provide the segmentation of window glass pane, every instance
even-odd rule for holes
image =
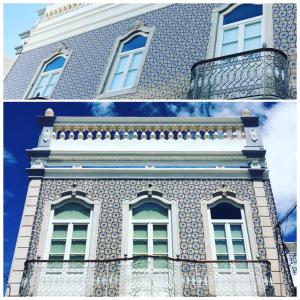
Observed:
[[[34,97],[41,97],[42,89],[44,88],[37,88],[34,93],[33,96]]]
[[[234,43],[231,43],[223,45],[222,50],[222,51],[221,55],[223,56],[237,53],[237,47],[238,43],[236,42],[232,42]]]
[[[244,41],[244,51],[247,51],[260,48],[262,47],[261,38],[262,37],[253,37],[255,38],[251,38]]]
[[[65,250],[65,245],[66,241],[64,240],[52,240],[51,244],[50,253],[52,254],[56,253],[60,254],[64,254]]]
[[[226,245],[226,240],[217,240],[215,241],[216,247],[216,252],[219,253],[226,253],[224,254],[228,253],[227,244]]]
[[[115,73],[120,73],[124,72],[129,56],[128,55],[120,57],[117,68],[116,69]]]
[[[232,28],[230,29],[224,30],[223,37],[223,44],[231,43],[232,42],[236,42],[238,39],[238,31],[239,33],[238,27],[234,27],[236,28]]]
[[[124,88],[129,88],[133,86],[134,84],[137,72],[137,70],[129,70],[126,77],[124,84]]]
[[[157,204],[152,202],[147,202],[137,207],[132,210],[133,219],[168,219],[168,209]]]
[[[231,235],[233,239],[241,239],[243,238],[242,229],[241,225],[230,225],[231,231]]]
[[[124,73],[118,73],[120,74],[115,74],[113,77],[109,90],[114,90],[119,89],[122,77],[122,74]]]
[[[61,73],[54,73],[56,74],[52,74],[50,79],[48,83],[48,85],[53,84],[55,84],[57,81],[60,74]]]
[[[70,262],[69,264],[69,268],[82,268],[84,267],[84,263],[82,262],[85,258],[85,256],[83,255],[70,255],[70,260],[75,261],[80,261],[78,262]]]
[[[153,265],[153,266],[155,269],[168,268],[168,262],[167,258],[160,257],[162,258],[154,258]]]
[[[147,239],[146,241],[142,240],[134,240],[133,243],[133,253],[136,254],[147,254],[148,252]]]
[[[148,258],[134,258],[133,263],[133,268],[136,269],[147,269],[148,267]]]
[[[65,62],[65,58],[61,56],[58,57],[48,64],[46,66],[44,70],[44,72],[46,72],[62,68]]]
[[[60,207],[55,209],[54,214],[54,219],[89,219],[90,215],[90,209],[78,203],[72,202],[70,203],[68,203]]]
[[[52,269],[52,268],[56,269],[54,268],[62,268],[63,266],[63,262],[62,262],[64,258],[64,256],[62,255],[49,255],[49,256],[48,260],[53,262],[48,262],[47,267]],[[56,261],[61,261],[59,262],[54,262]]]
[[[52,237],[54,239],[58,239],[60,238],[65,239],[67,237],[67,233],[68,225],[54,225]]]
[[[167,225],[153,225],[153,235],[154,239],[167,239]]]
[[[241,254],[245,253],[245,249],[244,242],[243,240],[234,240],[232,241],[233,243],[233,247],[234,253]]]
[[[73,238],[84,239],[87,237],[87,225],[74,225],[73,228]]]
[[[241,219],[241,212],[240,208],[238,208],[226,202],[222,202],[211,208],[211,218],[214,219]]]
[[[224,16],[223,23],[224,25],[232,23],[254,17],[259,16],[263,14],[263,5],[245,4],[241,4],[243,5],[240,5]]]
[[[153,253],[156,254],[167,254],[168,252],[168,244],[167,240],[157,240],[153,241]]]
[[[257,23],[253,23],[245,25],[245,32],[244,37],[247,38],[258,36],[261,36],[261,22],[255,22]]]
[[[235,263],[236,267],[236,268],[241,269],[241,268],[244,269],[248,267],[247,263],[243,262],[238,262],[240,263]],[[234,256],[235,260],[247,260],[247,259],[246,255],[236,255]]]
[[[147,239],[148,235],[147,237],[147,225],[134,225],[134,230],[133,237],[136,238],[142,238]]]
[[[142,52],[137,52],[139,53],[135,53],[132,58],[131,65],[130,63],[130,68],[128,69],[138,69],[142,55]]]
[[[37,86],[38,87],[44,87],[47,81],[48,81],[49,75],[45,76],[43,76],[40,80]]]
[[[217,255],[217,260],[221,260],[219,261],[225,260],[229,260],[229,256],[227,255]],[[230,268],[230,264],[228,263],[218,263],[218,268]]]
[[[46,98],[49,97],[54,87],[54,85],[48,85],[44,92],[42,96]]]
[[[76,253],[84,254],[85,252],[86,245],[86,241],[84,240],[72,240],[71,249],[71,253],[75,253],[78,254]]]
[[[224,238],[222,239],[226,238],[225,231],[225,226],[223,225],[214,225],[214,230],[215,238],[217,239],[222,238],[220,239]]]
[[[147,38],[141,35],[137,35],[125,43],[124,44],[122,48],[121,52],[124,52],[140,48],[144,47],[146,43],[147,39]]]

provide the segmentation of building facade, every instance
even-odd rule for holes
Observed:
[[[39,12],[39,18],[33,28],[20,34],[23,44],[17,47],[18,59],[4,81],[4,99],[11,99],[143,99],[239,99],[243,98],[296,99],[296,4],[214,4],[207,4],[54,4]]]
[[[149,118],[63,117],[55,116],[53,110],[49,109],[38,119],[41,129],[37,147],[26,150],[32,164],[28,169],[29,185],[9,279],[8,296],[225,296],[291,296],[295,293],[287,259],[283,254],[283,242],[276,229],[277,215],[269,179],[264,147],[260,135],[258,118],[250,116],[249,111],[244,111],[241,118]]]

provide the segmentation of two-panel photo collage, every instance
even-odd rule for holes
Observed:
[[[200,0],[192,3],[168,2],[120,2],[70,3],[61,1],[24,3],[3,2],[3,180],[3,226],[2,297],[297,297],[297,157],[297,5],[295,1],[204,2]]]

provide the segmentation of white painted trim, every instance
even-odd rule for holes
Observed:
[[[114,45],[113,50],[107,64],[105,71],[103,75],[99,86],[97,90],[97,94],[96,98],[100,99],[124,94],[133,93],[136,91],[138,84],[146,58],[150,45],[154,30],[154,27],[141,26],[137,29],[132,29],[125,35],[119,37]],[[120,57],[122,56],[120,52],[122,47],[128,40],[132,39],[135,35],[142,35],[148,38],[145,45],[143,48],[136,49],[130,53],[142,50],[142,55],[137,73],[133,87],[127,88],[123,88],[116,90],[106,90],[107,86],[111,84],[112,79]]]
[[[208,168],[204,169],[200,168],[190,169],[173,168],[145,169],[131,169],[127,168],[121,169],[114,168],[110,169],[95,168],[91,169],[61,168],[46,168],[44,178],[68,178],[71,176],[75,178],[112,178],[135,178],[139,177],[150,178],[205,178],[217,179],[219,178],[242,179],[252,179],[247,169],[233,168],[235,169],[226,169]],[[267,177],[267,171],[265,171],[263,176]]]
[[[211,22],[211,27],[209,41],[207,51],[206,60],[214,57],[220,56],[220,46],[222,33],[221,31],[223,16],[231,11],[243,3],[236,4],[225,4],[213,9],[212,13]],[[273,29],[272,4],[268,4],[264,3],[263,5],[262,26],[262,43],[265,42],[268,47],[273,47]],[[244,21],[247,21],[251,19],[248,19]],[[230,26],[235,23],[231,23]]]
[[[22,52],[26,52],[49,44],[63,40],[100,28],[137,16],[153,11],[161,9],[172,4],[160,3],[113,3],[109,4],[91,4],[78,9],[45,22],[40,22],[35,28],[31,29],[31,34],[25,41]]]
[[[43,70],[47,64],[48,64],[55,59],[60,56],[64,56],[65,60],[63,67],[59,70],[59,76],[48,98],[49,99],[51,98],[53,91],[54,93],[55,88],[58,83],[63,72],[67,64],[72,53],[72,50],[64,48],[65,49],[59,49],[53,53],[48,57],[40,63],[35,73],[35,74],[29,84],[22,98],[25,99],[29,98],[33,96],[33,93],[37,85],[44,73]]]

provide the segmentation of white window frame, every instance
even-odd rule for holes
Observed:
[[[212,13],[210,35],[207,50],[206,60],[211,58],[220,57],[223,35],[222,26],[223,28],[223,21],[224,15],[228,14],[237,7],[244,3],[240,3],[236,4],[227,4],[221,5],[213,9]],[[262,18],[261,37],[262,35],[261,42],[262,44],[265,43],[267,48],[273,48],[273,12],[272,14],[273,4],[271,3],[263,3],[263,12],[262,16],[247,19],[235,23],[244,22],[248,22],[252,19],[258,18]],[[230,26],[236,23],[227,24],[227,25]],[[252,4],[258,4],[257,2]]]
[[[52,237],[53,233],[54,225],[68,225],[65,250],[64,256],[64,260],[69,260],[70,258],[71,245],[74,225],[88,225],[87,232],[86,244],[85,255],[85,260],[89,259],[90,248],[91,236],[93,213],[93,208],[84,204],[84,203],[77,201],[71,201],[67,203],[69,203],[74,202],[84,206],[90,210],[90,215],[89,219],[66,219],[54,220],[54,213],[55,209],[59,208],[66,204],[66,203],[60,203],[60,205],[53,206],[51,210],[49,222],[49,226],[44,254],[44,261],[49,259]]]
[[[147,244],[148,252],[149,253],[145,255],[154,255],[153,252],[153,225],[167,225],[168,250],[168,256],[171,257],[173,256],[172,238],[171,227],[172,229],[171,218],[171,212],[170,208],[163,204],[158,202],[149,200],[150,201],[143,202],[142,204],[138,202],[138,205],[132,206],[130,207],[129,220],[130,221],[129,234],[128,253],[129,257],[133,257],[133,231],[134,225],[147,225],[147,231],[148,235],[147,240],[148,240]],[[164,220],[165,219],[142,219],[134,220],[132,216],[132,210],[137,207],[143,204],[144,203],[149,203],[152,202],[163,207],[168,209],[168,218]]]
[[[29,96],[29,98],[33,98],[36,90],[37,89],[42,78],[48,76],[48,78],[45,83],[41,94],[39,97],[44,97],[42,98],[50,99],[57,84],[62,74],[64,69],[67,62],[67,58],[64,54],[59,54],[54,57],[50,60],[44,63],[43,66],[42,70],[40,71],[39,75],[35,81],[34,85],[31,89]],[[66,60],[61,68],[45,72],[43,70],[52,62],[59,57],[62,57]],[[49,85],[48,84],[53,76],[54,75],[55,75],[58,74],[58,77],[56,81],[53,85],[53,87],[50,93],[49,92],[49,96],[45,97],[44,94],[45,91]]]
[[[216,248],[215,243],[214,225],[225,225],[225,235],[228,253],[229,260],[235,260],[234,255],[232,239],[231,234],[230,225],[241,225],[244,243],[245,249],[246,260],[251,260],[252,256],[250,248],[250,244],[245,219],[245,215],[243,207],[238,206],[231,202],[225,201],[221,201],[216,203],[208,208],[208,218],[209,222],[210,232],[211,240],[210,238],[212,252],[214,260],[217,260]],[[221,203],[228,203],[240,209],[241,213],[241,219],[211,219],[211,209]]]
[[[126,94],[135,93],[137,89],[147,55],[154,30],[153,28],[142,26],[137,29],[133,29],[124,36],[119,37],[116,42],[101,81],[98,89],[96,98],[100,99],[108,97],[112,97]],[[122,87],[128,73],[129,67],[134,53],[141,52],[142,50],[142,55],[137,72],[133,86],[129,87],[122,88],[114,90],[108,90],[107,87],[110,87],[112,79],[119,62],[120,57],[127,55],[130,55],[130,57],[125,68],[122,78],[120,86]],[[125,43],[133,38],[138,35],[146,36],[147,40],[144,47],[139,48],[125,52],[121,52],[122,48]]]
[[[223,22],[224,14],[222,14],[220,20],[220,26],[218,31],[217,44],[217,56],[222,56],[223,40],[224,35],[224,31],[228,30],[229,29],[238,28],[238,42],[237,49],[236,53],[245,52],[244,47],[244,43],[245,39],[244,38],[245,26],[256,23],[260,22],[261,24],[261,48],[265,40],[264,31],[263,29],[265,25],[264,24],[264,20],[263,15],[251,18],[236,22],[225,25],[223,25]]]

